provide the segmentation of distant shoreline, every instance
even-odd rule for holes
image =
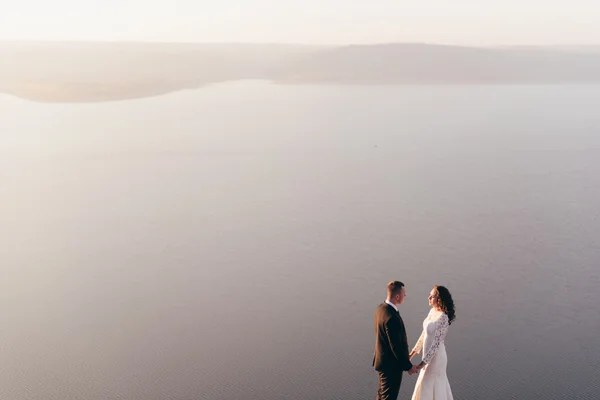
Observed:
[[[547,85],[600,84],[600,46],[495,47],[486,48],[400,43],[341,46],[324,46],[269,44],[120,43],[96,42],[0,42],[0,92],[27,100],[46,103],[92,103],[153,97],[183,90],[193,90],[212,84],[245,80],[261,80],[281,85],[511,85]]]
[[[1,94],[36,103],[55,104],[75,104],[102,103],[150,98],[191,90],[201,90],[206,87],[220,84],[240,82],[245,80],[233,80],[208,83],[201,86],[174,88],[158,88],[125,93],[114,92],[107,90],[101,93],[82,91],[78,92],[54,90],[50,91],[37,91],[33,90],[23,91],[0,91]],[[361,86],[400,87],[418,87],[467,86],[471,87],[478,86],[557,86],[600,85],[600,82],[591,83],[563,82],[555,82],[551,83],[543,82],[484,82],[480,83],[468,82],[437,83],[433,82],[411,83],[356,83],[320,82],[280,82],[265,80],[259,80],[269,84],[288,86],[334,86],[357,87]]]
[[[72,85],[56,83],[57,84],[45,83],[42,85],[31,84],[24,86],[15,86],[9,90],[0,91],[2,93],[25,100],[41,103],[95,103],[139,99],[160,96],[178,91],[199,89],[202,86],[197,86],[170,88],[162,85],[130,87],[129,90],[124,91],[122,85],[104,85],[90,84],[89,86],[79,84],[75,87]]]

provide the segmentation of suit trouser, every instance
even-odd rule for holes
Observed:
[[[402,371],[397,370],[392,372],[388,371],[383,372],[379,370],[379,386],[377,394],[376,400],[397,400],[398,395],[402,379]]]

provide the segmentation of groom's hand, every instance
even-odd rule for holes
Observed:
[[[418,372],[420,370],[416,367],[418,366],[413,365],[411,369],[408,372],[409,375],[412,375]]]

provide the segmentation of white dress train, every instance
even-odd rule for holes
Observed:
[[[444,342],[449,326],[449,320],[446,314],[432,308],[427,317],[423,323],[423,331],[418,341],[413,350],[416,353],[423,351],[423,355],[422,359],[426,364],[420,371],[412,397],[412,400],[453,400],[452,392],[446,375],[447,359],[447,355]]]

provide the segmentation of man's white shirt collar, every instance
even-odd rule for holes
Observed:
[[[391,306],[397,311],[395,312],[399,312],[399,311],[396,305],[391,302],[390,301],[386,299],[385,302],[386,303]]]

